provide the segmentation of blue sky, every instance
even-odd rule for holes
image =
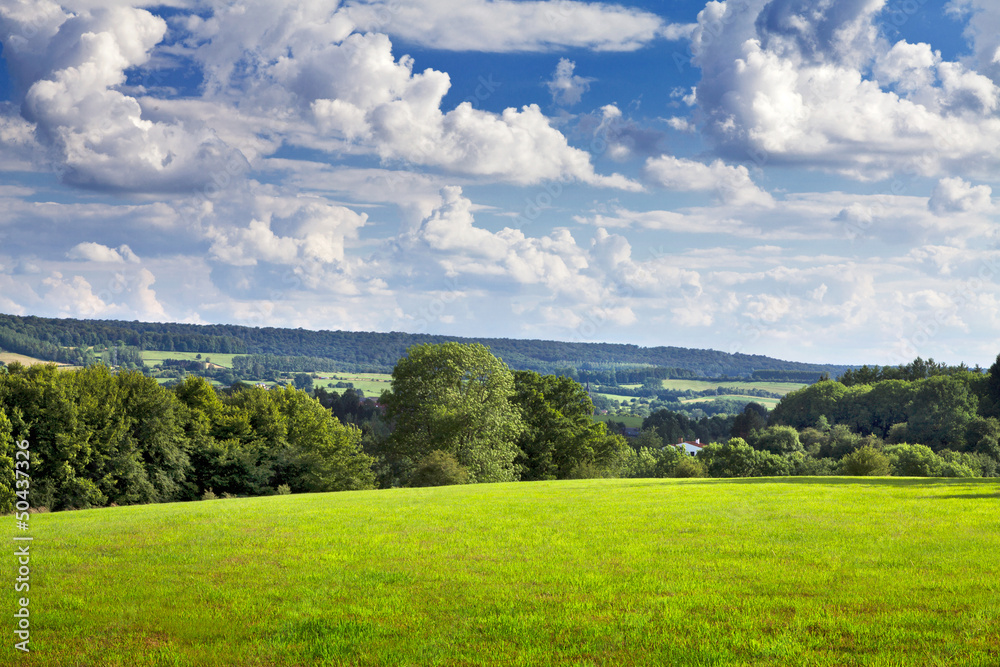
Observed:
[[[820,362],[898,364],[918,356],[988,366],[1000,350],[1000,245],[994,189],[1000,166],[1000,9],[986,0],[749,0],[673,3],[481,0],[229,1],[23,0],[0,7],[0,312],[70,317],[436,333],[688,346]]]

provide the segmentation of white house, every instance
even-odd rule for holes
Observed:
[[[677,445],[679,447],[683,447],[686,454],[693,456],[697,455],[701,450],[703,446],[700,443],[700,439],[697,439],[693,442],[679,441]]]

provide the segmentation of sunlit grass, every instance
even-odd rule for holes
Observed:
[[[162,363],[165,359],[196,361],[211,361],[211,363],[227,368],[231,368],[233,357],[243,355],[232,354],[167,351],[143,350],[142,357],[145,364],[150,367]],[[195,359],[200,353],[201,359]]]
[[[696,392],[723,387],[731,387],[741,389],[757,389],[783,395],[809,385],[803,383],[785,382],[729,382],[725,381],[717,382],[676,379],[662,380],[665,389],[685,391],[689,389]]]
[[[341,373],[321,372],[317,374],[326,379],[314,380],[314,387],[326,387],[338,392],[343,392],[345,388],[337,388],[335,385],[341,382],[347,382],[353,384],[355,389],[362,390],[367,397],[378,398],[382,392],[391,389],[392,374],[366,373]]]
[[[80,368],[62,364],[57,364],[56,362],[48,361],[16,353],[6,352],[0,350],[0,361],[5,364],[20,363],[25,366],[29,366],[41,364],[55,364],[62,369],[75,368]]]
[[[23,665],[547,665],[1000,665],[1000,483],[984,480],[786,478],[741,480],[588,480],[268,497],[32,515],[32,654],[16,658]],[[14,610],[13,585],[4,584],[3,609]],[[10,636],[0,654],[8,665],[15,660]],[[8,554],[4,570],[13,582],[14,559]]]
[[[731,399],[745,401],[753,401],[769,409],[776,407],[780,399],[740,395],[720,395],[716,396],[712,396],[683,399],[679,402],[686,404],[712,402],[727,399]]]

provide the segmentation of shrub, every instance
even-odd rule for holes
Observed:
[[[887,447],[886,452],[892,462],[893,474],[897,476],[920,477],[933,477],[941,475],[943,461],[931,448],[924,445],[899,444]]]
[[[700,461],[693,457],[685,457],[680,460],[673,469],[673,477],[678,478],[701,478],[707,476],[704,465]]]
[[[756,449],[779,455],[804,450],[800,441],[798,432],[793,428],[789,426],[774,426],[765,429],[759,434],[755,446]]]
[[[443,486],[470,483],[470,474],[468,468],[461,465],[453,454],[439,450],[434,450],[419,461],[410,481],[410,486],[416,487]]]
[[[282,484],[277,487],[276,491],[277,495],[291,495],[291,490],[288,484]]]
[[[840,464],[840,473],[849,476],[886,476],[890,474],[891,468],[890,459],[883,453],[871,446],[864,446],[842,457]]]
[[[208,488],[202,495],[202,500],[215,500],[219,497],[213,492],[212,488]]]

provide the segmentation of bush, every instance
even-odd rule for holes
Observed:
[[[840,467],[841,474],[849,476],[886,476],[890,474],[891,468],[891,463],[888,456],[871,446],[864,446],[841,458]]]
[[[291,490],[288,484],[282,484],[277,487],[276,492],[277,495],[291,495]]]
[[[767,428],[760,433],[755,444],[756,449],[779,455],[799,451],[803,451],[803,447],[800,441],[798,432],[793,428],[789,426],[775,426]]]
[[[894,475],[912,477],[933,477],[941,475],[943,461],[931,448],[924,445],[899,444],[886,447],[886,454],[890,457]]]
[[[673,477],[678,478],[702,478],[707,476],[704,465],[694,457],[685,457],[677,463],[673,470]]]
[[[749,477],[755,475],[756,467],[756,452],[741,438],[732,438],[724,444],[712,443],[702,448],[698,456],[702,461],[709,475],[713,477]]]
[[[466,484],[470,482],[470,476],[469,469],[461,465],[453,454],[436,449],[419,461],[410,481],[410,486],[417,487],[442,486],[461,484]]]
[[[828,476],[836,474],[837,468],[837,460],[830,458],[815,458],[800,452],[784,455],[789,469],[789,474],[796,476]]]
[[[215,500],[219,497],[213,492],[212,488],[207,488],[200,499],[205,500]]]

